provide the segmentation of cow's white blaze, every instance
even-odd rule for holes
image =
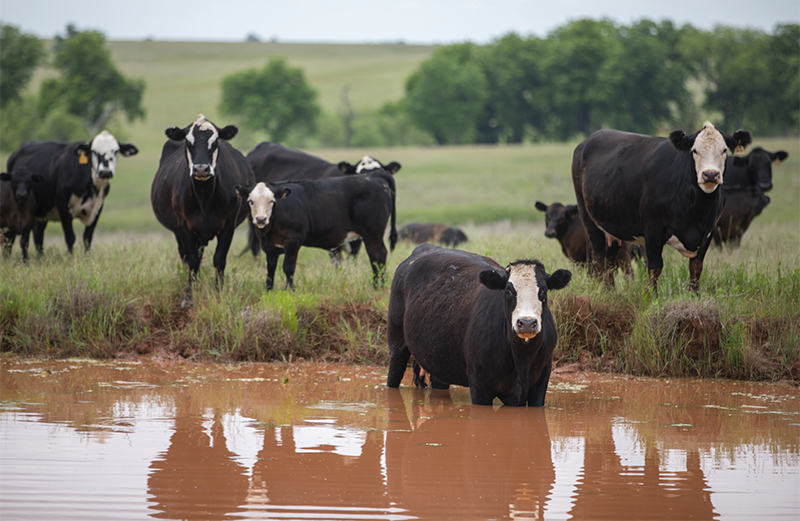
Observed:
[[[355,170],[357,174],[361,173],[365,171],[376,170],[382,169],[382,165],[376,160],[372,156],[367,155],[362,158],[356,166]]]
[[[259,182],[251,191],[248,198],[248,202],[250,205],[252,221],[259,228],[264,228],[269,222],[273,209],[275,200],[275,196],[272,190],[263,182]]]
[[[706,121],[703,128],[696,136],[692,150],[698,186],[706,193],[712,193],[722,184],[726,158],[727,158],[727,147],[723,137],[710,122]],[[714,181],[709,181],[705,175],[713,176],[718,174]]]
[[[511,317],[512,327],[515,332],[519,336],[527,341],[534,337],[541,329],[543,305],[539,297],[541,289],[537,280],[535,265],[512,265],[509,277],[509,283],[513,284],[517,294],[516,304]],[[537,322],[533,332],[520,332],[519,319],[526,320],[533,319]]]
[[[215,126],[205,118],[203,114],[200,114],[197,119],[190,126],[185,137],[186,141],[192,146],[195,144],[196,140],[195,132],[206,131],[210,131],[211,134],[207,141],[207,146],[208,150],[212,150],[211,161],[208,171],[208,176],[202,179],[208,179],[214,176],[218,153],[218,149],[213,149],[215,143],[219,138],[219,134]],[[191,178],[194,173],[194,161],[191,152],[190,147],[186,148],[187,160],[189,164],[189,174]]]
[[[94,137],[91,143],[91,175],[93,183],[99,187],[101,177],[110,178],[114,175],[118,155],[120,148],[119,144],[115,137],[104,129],[101,133]]]

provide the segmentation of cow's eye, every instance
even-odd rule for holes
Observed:
[[[253,203],[252,199],[248,198],[247,201],[251,206]]]
[[[691,150],[692,154],[697,155],[697,151],[694,149]]]

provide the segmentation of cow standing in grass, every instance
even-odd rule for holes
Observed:
[[[33,174],[25,167],[17,167],[13,173],[0,173],[0,244],[2,244],[4,257],[10,256],[14,240],[19,235],[23,262],[27,262],[28,258],[27,252],[30,233],[35,222],[36,202],[32,188],[34,184],[42,182],[44,177],[37,174]]]
[[[88,142],[63,143],[57,142],[26,142],[9,157],[7,164],[9,174],[19,167],[25,167],[33,174],[41,176],[43,180],[33,185],[36,202],[36,221],[33,227],[34,244],[39,253],[43,252],[44,232],[48,221],[60,221],[69,253],[72,253],[75,240],[72,220],[77,218],[85,225],[83,241],[86,252],[90,249],[95,228],[110,188],[109,181],[114,176],[118,155],[129,157],[139,152],[133,144],[120,144],[112,134],[104,130]]]
[[[572,174],[579,212],[588,236],[593,271],[613,284],[612,268],[622,241],[644,245],[653,289],[657,290],[657,280],[663,268],[662,249],[667,243],[689,259],[690,288],[696,293],[705,255],[723,206],[722,186],[727,152],[742,149],[753,141],[748,131],[740,130],[731,135],[724,134],[707,121],[701,130],[689,136],[680,130],[672,132],[668,139],[606,129],[595,132],[575,148],[573,159]]]
[[[216,284],[218,288],[223,284],[228,251],[236,228],[248,215],[248,207],[237,197],[234,187],[238,185],[251,185],[255,182],[252,170],[242,154],[228,143],[239,131],[233,124],[221,129],[201,115],[186,128],[173,127],[164,131],[169,139],[163,147],[160,163],[151,188],[151,203],[158,221],[176,235],[180,258],[189,267],[189,279],[182,306],[191,305],[192,285],[200,266],[203,248],[213,239],[218,239],[213,261],[216,272]]]

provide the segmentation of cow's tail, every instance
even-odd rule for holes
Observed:
[[[389,238],[390,244],[390,251],[394,251],[396,245],[398,240],[398,235],[396,227],[396,186],[394,178],[390,173],[385,176],[389,184],[391,191],[391,199],[392,203],[391,214],[391,226]]]

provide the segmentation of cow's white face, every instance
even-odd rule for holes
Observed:
[[[383,167],[380,162],[379,162],[372,157],[367,155],[360,160],[356,166],[355,171],[358,174],[369,171],[375,170],[379,170],[383,169]]]
[[[514,332],[527,342],[538,334],[541,330],[542,316],[547,294],[547,286],[542,273],[537,273],[537,264],[520,263],[509,266],[509,277],[506,289],[506,299],[515,297],[516,302],[511,315],[511,325]]]
[[[722,135],[710,122],[706,122],[703,129],[697,134],[691,151],[695,166],[698,186],[706,193],[713,193],[723,182],[723,176],[727,154],[727,145]]]
[[[217,164],[219,132],[214,124],[210,122],[201,114],[196,121],[192,123],[186,133],[185,140],[187,144],[186,151],[190,177],[202,181],[213,178]]]
[[[262,230],[268,224],[272,215],[276,197],[272,190],[268,187],[263,182],[259,182],[251,191],[247,200],[250,208],[253,224]]]
[[[107,184],[107,180],[113,177],[120,148],[119,144],[115,137],[107,131],[104,130],[94,138],[91,143],[91,169],[92,181],[96,186],[102,183],[103,179]]]

